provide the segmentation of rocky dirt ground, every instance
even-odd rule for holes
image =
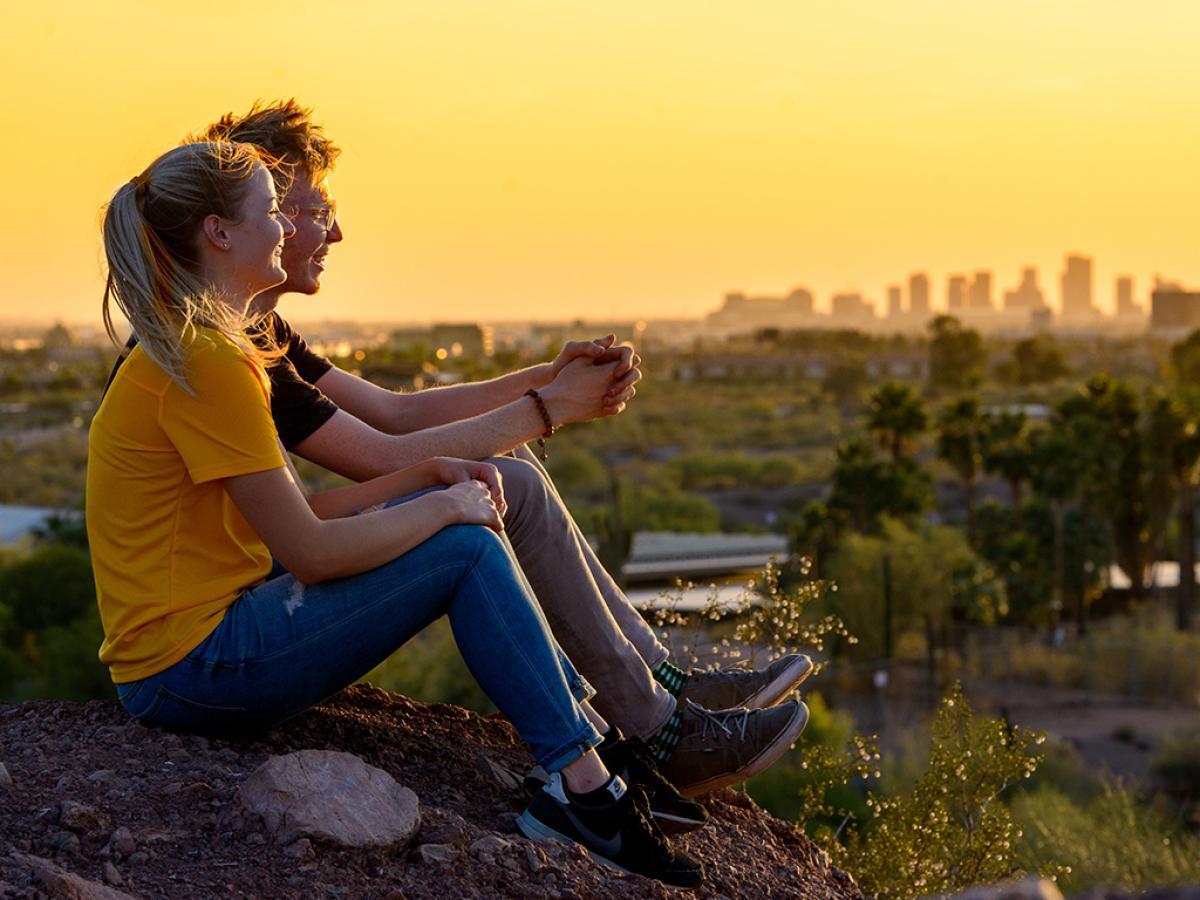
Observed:
[[[0,898],[51,896],[172,898],[239,897],[276,898],[413,898],[528,897],[648,898],[680,895],[648,880],[603,870],[574,847],[529,842],[513,826],[525,798],[506,771],[524,771],[531,761],[506,719],[480,716],[452,706],[422,704],[366,685],[355,685],[324,704],[253,741],[217,741],[150,730],[133,721],[115,703],[96,701],[85,704],[42,701],[0,706]],[[422,825],[408,846],[386,849],[346,849],[303,839],[284,845],[273,841],[261,820],[245,811],[238,799],[239,785],[270,756],[302,749],[341,750],[384,770],[419,796]],[[698,897],[862,898],[851,877],[829,865],[824,853],[788,824],[769,815],[744,796],[726,789],[707,799],[711,825],[680,840],[683,847],[704,861],[708,878]]]

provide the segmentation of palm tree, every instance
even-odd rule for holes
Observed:
[[[904,519],[916,516],[928,507],[932,499],[928,474],[911,460],[903,458],[898,465],[881,459],[872,443],[864,437],[859,436],[843,442],[836,449],[836,463],[832,477],[832,488],[828,504],[829,509],[845,517],[853,529],[862,533],[871,533],[877,530],[881,516],[890,516]]]
[[[923,403],[912,388],[899,382],[892,381],[884,384],[870,396],[867,424],[868,431],[875,436],[881,447],[888,449],[894,464],[899,464],[904,457],[913,439],[927,429],[928,419]]]
[[[1179,485],[1179,494],[1177,510],[1178,534],[1178,557],[1180,580],[1177,596],[1176,619],[1177,628],[1182,632],[1190,629],[1194,609],[1196,588],[1195,571],[1195,513],[1197,484],[1200,479],[1200,429],[1193,418],[1188,421],[1181,441],[1176,445],[1174,459]]]
[[[844,442],[836,448],[836,463],[832,479],[833,484],[828,507],[844,515],[857,532],[866,533],[874,528],[877,518],[879,485],[883,482],[882,465],[873,446],[865,438],[859,437]]]
[[[1063,431],[1075,471],[1080,527],[1080,574],[1075,602],[1076,631],[1082,635],[1086,630],[1090,529],[1093,510],[1099,510],[1108,520],[1115,549],[1132,583],[1134,597],[1143,593],[1144,556],[1140,548],[1148,528],[1143,530],[1144,503],[1141,493],[1143,482],[1140,464],[1141,436],[1138,429],[1136,399],[1127,386],[1103,374],[1090,379],[1082,390],[1060,402],[1055,412],[1055,427]]]
[[[983,462],[986,470],[1003,478],[1009,485],[1012,503],[1013,529],[1018,532],[1023,530],[1022,512],[1023,502],[1023,488],[1031,477],[1032,455],[1027,418],[1024,412],[1004,410],[998,414],[988,416],[984,419],[983,436]]]
[[[937,455],[953,468],[963,483],[966,509],[968,542],[975,546],[974,494],[981,463],[981,432],[983,422],[978,398],[964,395],[943,409],[938,420]]]
[[[1197,480],[1200,476],[1200,434],[1195,415],[1190,415],[1180,397],[1158,394],[1151,403],[1148,430],[1155,458],[1163,461],[1167,477],[1159,481],[1164,520],[1169,513],[1172,487],[1177,489],[1176,511],[1178,530],[1177,558],[1179,567],[1179,584],[1176,597],[1176,625],[1182,632],[1189,629],[1195,589],[1195,503]]]
[[[1053,512],[1054,594],[1051,613],[1051,627],[1055,627],[1065,605],[1065,516],[1068,503],[1074,498],[1079,487],[1079,471],[1076,465],[1072,436],[1059,420],[1046,427],[1041,427],[1031,432],[1029,436],[1032,486],[1036,492],[1050,502]]]

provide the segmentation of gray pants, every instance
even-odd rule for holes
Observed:
[[[675,698],[652,678],[651,670],[669,656],[650,628],[602,566],[564,504],[546,470],[528,448],[521,446],[510,456],[489,459],[500,469],[508,508],[504,525],[522,568],[537,596],[555,637],[581,675],[598,691],[591,704],[607,720],[628,735],[647,738],[661,727],[675,710]]]

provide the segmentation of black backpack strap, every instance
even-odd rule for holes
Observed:
[[[138,340],[135,334],[131,334],[122,351],[116,360],[105,383],[101,396],[102,401],[116,376],[120,367],[128,357],[132,350],[137,346]]]

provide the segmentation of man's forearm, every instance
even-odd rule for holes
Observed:
[[[552,367],[548,363],[520,370],[484,381],[426,389],[409,394],[397,395],[397,402],[391,404],[387,421],[369,423],[391,434],[402,435],[474,418],[499,409],[520,399],[530,388],[541,389],[552,381]]]
[[[447,456],[465,459],[484,459],[507,452],[542,433],[546,427],[533,399],[522,397],[495,410],[469,418],[402,435],[389,435],[341,411],[310,437],[293,448],[297,454],[325,468],[352,479],[362,481],[392,472],[436,456]]]

